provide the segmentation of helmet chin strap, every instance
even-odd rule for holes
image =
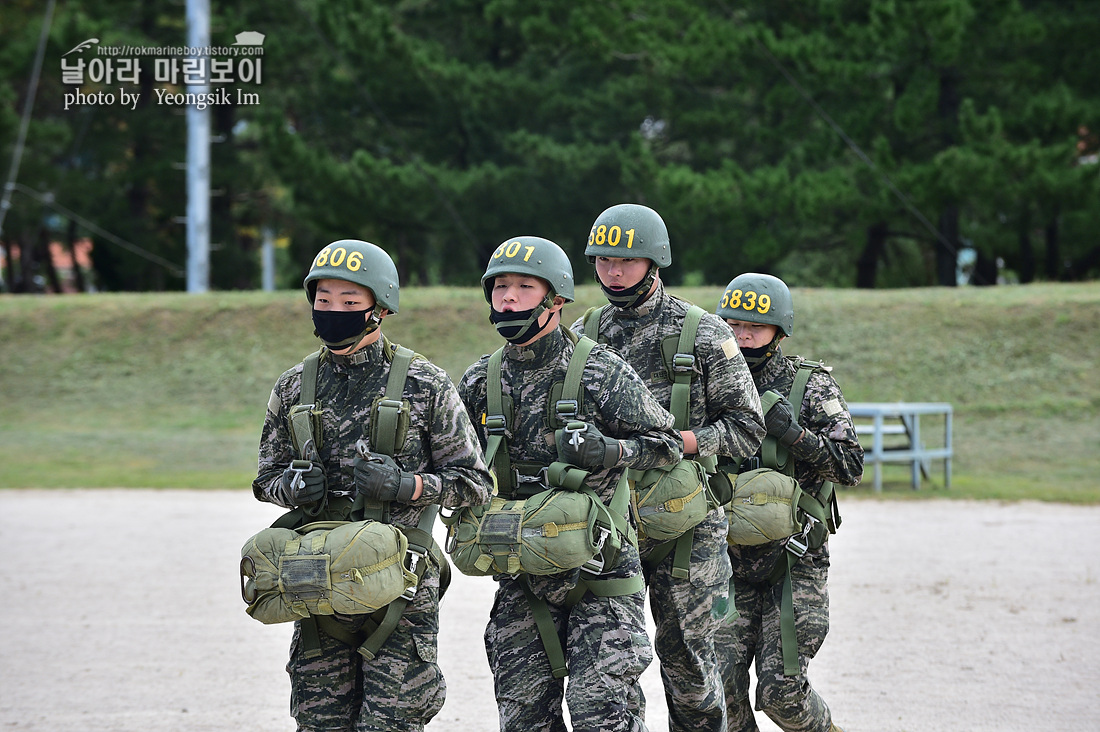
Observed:
[[[636,285],[619,291],[613,290],[604,285],[597,272],[595,277],[608,300],[614,306],[620,308],[632,308],[640,306],[648,297],[657,276],[658,268],[652,261],[645,277]]]
[[[522,311],[500,312],[491,307],[489,318],[490,322],[494,324],[499,334],[511,343],[523,343],[534,337],[542,327],[538,323],[538,319],[553,306],[553,295],[549,292],[542,302],[534,308],[528,311]]]

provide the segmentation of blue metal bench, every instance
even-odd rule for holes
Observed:
[[[953,409],[950,403],[919,403],[897,402],[892,403],[849,403],[848,406],[865,451],[865,465],[872,464],[874,469],[874,491],[879,492],[882,487],[882,464],[886,462],[906,462],[911,464],[912,489],[919,489],[922,477],[929,478],[931,460],[944,460],[944,482],[946,489],[951,485],[952,434]],[[944,446],[940,447],[926,447],[921,440],[921,416],[943,417]],[[869,447],[864,440],[868,434],[871,442]],[[887,442],[888,436],[901,438]]]

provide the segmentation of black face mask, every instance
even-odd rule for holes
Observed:
[[[510,342],[515,344],[524,343],[532,339],[543,326],[539,326],[538,319],[546,309],[542,304],[533,309],[524,311],[501,312],[491,309],[489,319],[495,326],[499,334]]]
[[[739,348],[751,372],[755,372],[759,371],[777,349],[777,343],[774,341],[768,345],[756,348]]]
[[[651,265],[646,275],[639,283],[632,287],[618,291],[610,289],[604,285],[597,275],[596,279],[608,300],[613,306],[621,308],[632,308],[640,306],[648,297],[657,273],[657,266]]]
[[[364,337],[378,328],[381,321],[376,310],[348,311],[324,311],[313,309],[312,316],[315,327],[314,334],[321,339],[330,350],[339,351],[356,344]]]

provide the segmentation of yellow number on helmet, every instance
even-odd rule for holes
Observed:
[[[758,312],[762,314],[766,314],[770,309],[771,300],[769,296],[765,294],[761,294],[759,297]]]
[[[348,255],[346,265],[348,270],[353,271],[351,272],[359,271],[362,265],[362,254],[357,251],[353,251]]]
[[[746,299],[742,306],[745,310],[750,311],[756,308],[756,303],[757,293],[754,291],[748,291],[744,293]]]
[[[324,266],[328,262],[328,258],[331,247],[325,247],[318,254],[314,262],[314,267],[319,267]]]

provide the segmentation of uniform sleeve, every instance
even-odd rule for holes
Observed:
[[[715,316],[705,317],[701,322],[696,342],[696,355],[701,359],[706,393],[706,423],[698,427],[691,426],[699,445],[698,456],[724,455],[731,457],[744,457],[756,454],[766,434],[758,391],[730,328],[725,322]]]
[[[596,347],[589,362],[595,361],[596,373],[592,379],[585,378],[586,394],[595,401],[603,424],[597,425],[604,434],[622,441],[623,449],[622,463],[627,467],[642,470],[675,463],[683,457],[683,445],[679,433],[674,427],[674,418],[654,397],[646,385],[628,363],[606,347]]]
[[[839,386],[830,374],[816,370],[808,382],[799,416],[799,422],[805,431],[801,439],[791,446],[790,452],[801,465],[811,469],[817,479],[813,483],[818,484],[826,480],[842,485],[855,486],[860,482],[863,473],[864,453],[858,439],[854,424]]]
[[[296,457],[288,426],[288,414],[290,406],[297,403],[300,391],[301,367],[284,372],[273,389],[268,403],[258,451],[258,472],[252,484],[253,494],[258,500],[289,508],[286,504],[276,499],[276,488],[283,473]]]
[[[492,489],[492,478],[487,467],[482,449],[466,409],[455,386],[442,370],[438,369],[431,392],[432,406],[430,413],[429,438],[430,472],[420,472],[424,484],[423,493],[413,505],[440,504],[448,508],[484,504],[488,499]]]
[[[486,407],[486,381],[487,355],[478,362],[469,366],[457,386],[457,390],[483,451],[486,446],[486,439],[481,419]]]

